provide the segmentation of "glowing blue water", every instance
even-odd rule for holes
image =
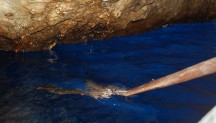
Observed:
[[[93,41],[71,45],[59,45],[51,51],[47,52],[21,53],[17,54],[9,52],[0,52],[0,122],[35,123],[109,123],[141,123],[148,122],[152,123],[156,122],[173,123],[189,123],[196,122],[209,110],[216,104],[216,74],[198,79],[182,84],[150,92],[129,98],[128,100],[123,97],[114,97],[108,100],[95,100],[87,96],[69,95],[56,95],[48,92],[35,90],[35,87],[42,85],[52,85],[63,88],[84,88],[85,80],[92,80],[100,84],[110,84],[124,86],[130,88],[157,78],[161,77],[212,57],[216,57],[216,23],[207,23],[203,24],[176,25],[151,32],[135,36],[117,38],[113,38],[105,41]]]

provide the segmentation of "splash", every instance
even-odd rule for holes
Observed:
[[[94,82],[90,81],[87,81],[86,84],[86,88],[85,90],[75,89],[67,89],[59,88],[52,86],[40,86],[35,89],[40,90],[45,90],[52,93],[57,94],[63,95],[64,94],[73,94],[86,95],[94,98],[95,99],[106,99],[111,98],[112,95],[122,95],[127,92],[127,90],[126,88],[110,85],[106,86],[98,85]]]

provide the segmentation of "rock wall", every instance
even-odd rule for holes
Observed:
[[[102,39],[117,36],[130,35],[154,29],[175,23],[179,23],[205,21],[210,21],[216,18],[216,0],[0,0],[0,50],[19,51],[29,51],[48,50],[55,46],[58,43],[73,43],[95,39]]]

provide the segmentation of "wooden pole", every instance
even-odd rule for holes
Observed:
[[[200,63],[187,68],[172,74],[166,76],[152,81],[137,87],[135,87],[122,94],[124,96],[130,96],[141,93],[157,89],[166,87],[177,84],[189,81],[190,80],[194,79],[211,74],[215,73],[216,71],[216,57],[213,58]]]

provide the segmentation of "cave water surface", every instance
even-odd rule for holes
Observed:
[[[115,85],[130,88],[177,71],[200,62],[216,56],[216,22],[208,23],[184,24],[175,25],[135,36],[119,37],[110,39],[103,41],[92,41],[68,45],[64,44],[60,44],[50,51],[21,53],[6,52],[0,51],[0,122],[3,123],[146,123],[191,123],[199,121],[216,103],[216,74],[211,75],[181,84],[141,94],[127,98],[115,96],[109,99],[104,99],[96,100],[88,96],[72,95],[58,95],[45,91],[41,91],[34,89],[38,86],[49,85],[67,89],[74,88],[85,89],[85,80],[90,80],[102,85]]]

